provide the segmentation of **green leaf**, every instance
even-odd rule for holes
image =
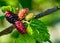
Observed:
[[[17,37],[21,34],[16,30],[14,30],[11,34],[12,38],[19,38]]]
[[[24,8],[20,5],[22,4],[18,4],[18,6],[16,7],[12,6],[2,6],[1,9],[5,14],[6,9],[7,10],[11,11],[16,14],[18,11],[19,9],[20,11],[20,9]],[[18,10],[17,10],[17,9],[18,7]]]
[[[15,43],[36,43],[36,40],[27,33],[25,34],[21,34],[17,31],[16,30],[11,33],[11,37],[15,39]]]
[[[5,17],[6,16],[0,16],[0,18],[2,21]]]
[[[6,6],[7,5],[5,1],[4,0],[0,0],[0,8],[2,6]]]
[[[21,4],[19,4],[18,7],[20,9],[22,9],[23,8]]]
[[[36,43],[36,40],[32,37],[31,37],[27,34],[22,35],[21,33],[20,36],[16,39],[16,43]]]
[[[0,16],[0,27],[4,26],[4,24],[5,16]]]
[[[27,8],[32,9],[32,0],[19,0],[19,1],[21,4],[23,8]]]
[[[16,8],[12,6],[5,6],[1,7],[1,8],[4,13],[5,13],[6,10],[13,11],[11,12],[16,13]]]
[[[46,25],[44,23],[37,19],[32,19],[29,24],[27,28],[27,33],[31,36],[35,38],[36,40],[40,42],[47,41],[50,39],[50,34],[48,32]]]

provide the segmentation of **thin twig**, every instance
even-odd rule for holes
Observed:
[[[11,26],[0,32],[0,36],[8,34],[12,32],[15,27],[12,25]]]
[[[60,9],[60,7],[57,7],[49,9],[44,12],[41,13],[35,16],[35,18],[39,18],[50,14],[51,13],[52,13]],[[15,27],[13,25],[0,32],[0,36],[8,34],[12,32]]]

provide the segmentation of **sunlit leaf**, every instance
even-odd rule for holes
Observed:
[[[46,25],[44,23],[37,19],[32,19],[30,22],[30,23],[27,28],[27,32],[28,32],[30,36],[34,37],[37,41],[41,42],[42,41],[48,41],[50,38],[50,34],[48,32]]]

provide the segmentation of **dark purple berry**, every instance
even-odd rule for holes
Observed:
[[[14,25],[15,25],[17,29],[21,34],[25,34],[26,32],[26,28],[22,22],[20,21],[16,21]]]
[[[10,11],[6,11],[5,15],[7,20],[9,21],[7,22],[13,23],[18,20],[18,16]]]

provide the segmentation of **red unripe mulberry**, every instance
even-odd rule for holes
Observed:
[[[20,21],[16,21],[14,25],[15,25],[17,29],[21,34],[25,34],[26,32],[26,28],[22,22]]]

